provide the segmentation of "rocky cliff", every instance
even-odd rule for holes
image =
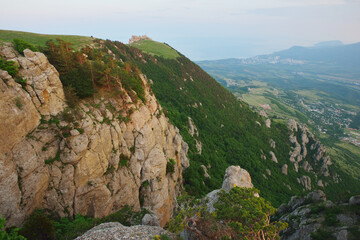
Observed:
[[[99,92],[94,98],[83,100],[76,109],[67,107],[59,74],[42,53],[25,50],[22,57],[11,46],[5,44],[0,47],[0,55],[7,60],[12,60],[20,66],[19,74],[28,81],[21,86],[5,71],[0,70],[0,157],[0,214],[7,219],[7,225],[21,225],[25,218],[36,208],[44,208],[55,212],[60,216],[72,216],[78,213],[95,217],[102,217],[118,210],[125,205],[130,205],[138,209],[143,206],[156,213],[162,227],[169,220],[178,193],[182,185],[182,172],[189,164],[187,157],[188,145],[183,141],[178,129],[172,125],[162,112],[159,104],[148,86],[146,76],[141,76],[145,88],[146,102],[133,102],[124,89],[121,96]],[[175,168],[166,168],[170,164]]]
[[[307,175],[303,175],[299,178],[297,180],[299,184],[303,185],[306,190],[311,190],[313,186],[319,187],[323,187],[327,185],[327,181],[331,181],[338,182],[338,178],[336,174],[330,174],[329,168],[332,164],[330,157],[326,154],[326,149],[315,137],[309,130],[305,124],[298,123],[294,120],[289,120],[288,127],[291,131],[289,139],[292,145],[292,149],[289,153],[290,157],[289,160],[295,171],[298,172],[301,168]],[[309,175],[310,173],[314,174],[316,183],[312,183]],[[282,168],[284,175],[287,171],[288,165],[284,165]]]

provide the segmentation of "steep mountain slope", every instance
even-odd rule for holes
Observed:
[[[292,196],[316,188],[328,188],[344,184],[345,179],[338,177],[322,146],[302,125],[292,122],[289,128],[286,124],[268,119],[255,112],[245,103],[237,99],[198,66],[179,53],[180,58],[168,59],[152,54],[146,54],[140,50],[121,43],[96,39],[93,50],[87,48],[79,52],[73,51],[67,43],[60,43],[65,54],[61,55],[54,51],[44,51],[60,73],[60,78],[67,89],[75,89],[75,93],[86,103],[95,104],[91,108],[85,105],[94,117],[102,101],[100,97],[104,89],[111,89],[114,75],[108,73],[120,66],[119,74],[125,74],[121,90],[111,93],[121,98],[121,103],[131,101],[121,92],[125,91],[131,100],[138,99],[132,106],[135,110],[122,112],[131,114],[130,119],[141,109],[141,104],[150,105],[148,97],[153,92],[162,106],[151,112],[151,116],[167,116],[178,129],[185,142],[189,144],[188,156],[191,164],[184,173],[185,187],[189,193],[200,196],[220,187],[225,170],[229,165],[239,165],[250,172],[253,179],[254,186],[261,190],[261,195],[277,206],[286,201]],[[164,135],[169,148],[174,144],[182,149],[162,150],[166,158],[160,165],[167,166],[166,161],[176,157],[177,172],[181,172],[181,160],[186,152],[185,144],[177,144],[171,140],[178,133],[171,130],[160,133]],[[139,195],[148,196],[141,200],[146,206],[155,192],[153,184],[164,181],[164,177],[155,178],[151,174],[151,181],[142,175],[134,184],[140,188]],[[68,66],[58,59],[62,57],[68,61],[67,55],[74,55],[77,66]],[[142,155],[129,141],[126,145],[128,150],[139,159]],[[98,121],[106,124],[111,118],[107,116],[106,106]],[[98,68],[99,77],[96,83],[101,87],[92,88],[92,80],[97,77],[92,71]],[[141,87],[135,75],[137,66],[143,74]],[[144,134],[139,134],[133,125],[129,134],[139,139]],[[107,188],[107,178],[103,177],[104,173],[100,173],[101,184]],[[141,90],[147,80],[152,88],[146,88],[145,95]],[[352,181],[351,186],[334,188],[343,191],[352,190]],[[168,205],[164,207],[152,205],[155,210],[171,209]],[[146,113],[136,120],[149,119]],[[176,174],[174,181],[181,181],[181,177]],[[124,115],[120,119],[126,123],[128,118]],[[57,49],[55,42],[48,47]],[[135,158],[130,158],[130,162],[136,164]],[[89,80],[82,86],[84,78]],[[124,73],[129,72],[134,75],[129,76]],[[169,175],[166,178],[170,186]],[[80,110],[86,113],[87,108]],[[174,192],[178,189],[175,184]],[[115,169],[116,175],[120,171]],[[89,65],[83,63],[90,61]],[[146,174],[145,170],[140,174]],[[168,215],[162,219],[168,219]],[[100,56],[100,60],[95,59]],[[160,187],[155,189],[160,191]]]
[[[212,78],[183,55],[175,60],[146,55],[135,49],[118,42],[106,41],[104,45],[116,56],[124,61],[133,61],[142,70],[153,83],[152,89],[172,122],[179,128],[182,135],[189,146],[190,167],[185,172],[185,185],[190,194],[201,195],[220,186],[223,173],[228,165],[237,164],[248,170],[253,177],[254,185],[261,190],[261,194],[275,205],[289,199],[291,195],[302,193],[307,185],[309,189],[317,188],[318,180],[324,177],[325,186],[339,180],[331,166],[330,175],[323,176],[320,170],[322,165],[326,167],[331,162],[325,160],[326,156],[324,149],[311,134],[310,140],[303,144],[308,151],[307,160],[297,159],[302,164],[298,170],[290,159],[290,155],[297,146],[290,136],[292,131],[285,125],[277,122],[272,122],[252,111],[245,103],[238,100],[228,91],[223,88]],[[294,135],[298,136],[300,143],[302,131],[306,131],[296,127]],[[288,167],[288,175],[283,174],[282,169],[286,163]],[[306,160],[312,166],[313,170],[307,168]],[[320,147],[318,151],[316,146]]]

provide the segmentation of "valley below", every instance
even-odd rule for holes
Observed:
[[[201,67],[210,74],[221,84],[232,92],[238,99],[243,101],[262,115],[281,122],[293,119],[306,124],[311,130],[326,146],[328,151],[335,162],[358,180],[360,176],[360,126],[359,122],[360,112],[360,75],[356,66],[360,60],[344,51],[342,56],[345,61],[336,62],[329,60],[328,56],[315,55],[325,50],[329,52],[339,50],[339,47],[321,49],[314,47],[304,48],[296,47],[272,54],[245,59],[229,59],[197,62]],[[354,53],[359,52],[359,44],[341,46],[352,47]],[[313,55],[305,55],[307,51],[313,51]]]

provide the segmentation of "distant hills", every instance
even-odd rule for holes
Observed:
[[[201,66],[215,64],[230,64],[234,66],[236,65],[259,64],[270,64],[299,65],[305,65],[307,68],[321,65],[319,70],[325,73],[334,68],[338,71],[345,71],[352,74],[359,73],[360,77],[360,43],[348,44],[344,44],[340,41],[328,41],[318,43],[311,47],[295,46],[288,49],[275,52],[271,54],[260,55],[253,57],[240,59],[234,58],[225,59],[210,61],[200,61],[198,62]]]
[[[276,52],[272,54],[263,56],[268,56],[284,58],[288,58],[296,60],[301,60],[308,63],[319,62],[327,64],[335,64],[340,65],[346,68],[351,67],[360,67],[360,43],[348,44],[343,44],[339,41],[331,41],[329,42],[322,42],[317,44],[312,47],[305,47],[295,46],[283,51]]]

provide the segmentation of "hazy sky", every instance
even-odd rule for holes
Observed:
[[[244,57],[267,53],[297,45],[312,45],[318,41],[340,40],[346,43],[360,42],[360,0],[61,0],[57,1],[49,0],[2,0],[0,12],[0,29],[20,30],[40,33],[85,35],[125,42],[134,34],[139,35],[146,34],[155,40],[169,44],[193,60],[214,59],[236,57]]]

